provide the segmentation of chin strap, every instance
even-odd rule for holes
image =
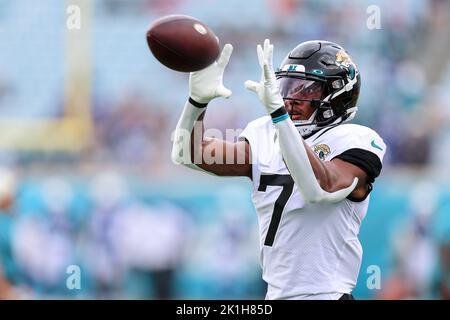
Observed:
[[[295,126],[302,137],[304,137],[310,135],[317,127],[317,125],[312,123],[316,116],[317,112],[317,110],[316,109],[308,120],[292,120]]]
[[[293,120],[294,125],[302,137],[307,137],[320,130],[329,127],[335,126],[341,123],[348,122],[354,118],[358,109],[357,107],[352,107],[354,108],[349,108],[344,116],[340,117],[333,122],[325,126],[321,127],[316,124],[311,123],[314,119],[317,112],[317,109],[308,120]],[[346,119],[342,120],[345,115],[346,115],[348,115]]]

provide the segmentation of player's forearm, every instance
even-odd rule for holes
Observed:
[[[272,116],[279,138],[279,143],[281,152],[291,175],[306,200],[310,202],[336,202],[342,200],[350,194],[356,185],[358,180],[356,178],[351,185],[346,188],[333,192],[328,192],[321,187],[330,183],[330,174],[324,164],[318,159],[315,156],[309,148],[305,147],[303,140],[298,131],[284,109],[284,107],[278,111],[279,115],[274,113]]]
[[[195,153],[198,149],[201,153],[201,146],[203,139],[203,131],[201,127],[201,134],[197,134],[195,129],[196,123],[202,126],[203,115],[206,109],[206,104],[199,104],[191,99],[185,104],[185,106],[178,122],[174,133],[172,151],[171,157],[173,162],[177,164],[181,164],[190,166],[195,163]],[[201,123],[198,123],[199,119]]]
[[[333,178],[332,177],[333,175],[323,161],[320,160],[313,151],[306,143],[302,137],[300,137],[301,141],[302,142],[313,171],[314,175],[320,186],[324,190],[329,192],[332,191]]]
[[[279,140],[280,150],[291,175],[293,179],[299,188],[304,198],[310,202],[319,202],[322,191],[317,179],[301,137],[295,127],[291,128],[290,118],[285,120],[275,123],[277,130]]]
[[[203,161],[203,147],[205,143],[204,134],[204,126],[203,119],[206,112],[206,107],[195,122],[194,126],[191,132],[190,143],[190,158],[192,163],[197,164],[201,164]]]
[[[309,160],[313,169],[315,176],[320,186],[324,191],[329,192],[334,192],[348,186],[353,182],[352,178],[348,175],[342,174],[342,167],[338,167],[334,161],[324,161],[320,160],[310,147],[303,141],[304,146],[307,152]],[[364,179],[357,178],[359,179],[358,183],[363,183]],[[364,190],[364,196],[366,193]],[[357,185],[355,188],[359,187]]]
[[[246,176],[251,177],[250,148],[247,142],[231,143],[217,139],[205,138],[203,130],[203,118],[206,110],[206,106],[196,106],[188,102],[185,106],[176,128],[174,135],[172,154],[172,161],[176,164],[181,164],[189,168],[217,176]],[[232,163],[227,162],[229,157],[232,157]]]

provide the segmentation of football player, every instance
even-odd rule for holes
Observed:
[[[272,64],[273,46],[267,38],[263,45],[257,45],[257,54],[262,73],[260,82],[246,81],[245,87],[257,94],[268,115],[250,122],[241,134],[242,141],[234,143],[194,135],[196,123],[201,125],[208,103],[216,97],[229,97],[232,92],[223,86],[223,73],[233,50],[231,44],[226,44],[217,62],[205,69],[190,74],[190,96],[175,130],[172,159],[176,163],[219,176],[248,176],[254,185],[252,197],[259,221],[261,260],[263,278],[268,284],[266,299],[353,299],[351,293],[356,284],[362,258],[362,250],[358,235],[361,223],[367,211],[373,182],[380,173],[386,145],[376,132],[364,126],[345,123],[355,116],[361,81],[358,69],[346,51],[339,45],[326,41],[310,41],[299,44],[286,57],[275,73]],[[212,163],[203,154],[207,148],[219,161]],[[235,161],[226,163],[231,157]]]

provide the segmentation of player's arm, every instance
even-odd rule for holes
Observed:
[[[323,190],[329,193],[332,193],[344,189],[352,184],[356,177],[358,182],[353,190],[349,195],[351,199],[358,200],[364,199],[370,191],[367,186],[370,182],[367,172],[358,166],[339,158],[335,158],[330,161],[321,161],[318,157],[308,145],[304,141],[300,134],[300,142],[302,143],[307,155],[307,158],[311,165],[313,171],[318,183]],[[292,157],[290,154],[288,157]]]
[[[251,176],[250,151],[250,145],[244,141],[235,143],[204,137],[203,118],[205,114],[208,102],[217,97],[223,97],[227,98],[231,95],[231,91],[225,88],[222,80],[224,70],[228,62],[232,52],[232,45],[226,44],[218,60],[206,69],[196,72],[191,73],[189,82],[190,94],[189,101],[186,103],[174,133],[172,152],[172,161],[178,164],[182,164],[190,168],[221,176]]]
[[[278,133],[280,150],[291,175],[303,196],[308,202],[339,202],[354,192],[354,196],[358,196],[365,184],[365,173],[355,166],[337,159],[329,163],[322,162],[305,144],[300,134],[289,117],[284,107],[284,102],[277,87],[272,65],[273,46],[267,39],[264,43],[264,51],[259,44],[257,48],[259,62],[262,69],[262,80],[258,83],[249,80],[245,84],[248,89],[255,92],[271,116]]]
[[[359,199],[364,198],[367,192],[367,175],[363,170],[356,166],[340,159],[334,159],[331,161],[322,161],[316,155],[306,144],[290,118],[288,116],[284,119],[275,123],[279,135],[280,149],[284,159],[293,179],[299,187],[306,200],[313,202],[338,202],[350,195],[352,198]],[[279,113],[286,112],[283,107],[281,107],[275,112]]]

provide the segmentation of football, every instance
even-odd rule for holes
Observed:
[[[174,70],[184,72],[194,72],[205,68],[212,64],[218,57],[220,52],[218,37],[214,33],[206,24],[192,17],[184,15],[168,15],[160,18],[153,22],[147,32],[147,42],[150,50],[157,60],[167,67]]]

